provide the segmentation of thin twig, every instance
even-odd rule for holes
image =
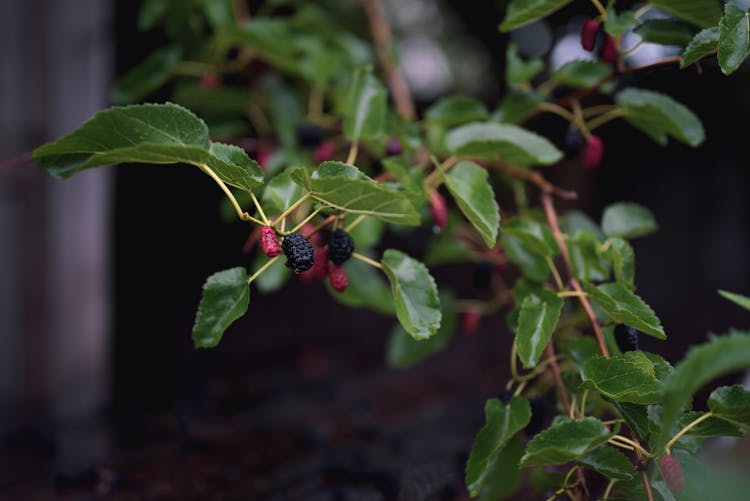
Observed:
[[[559,367],[557,363],[556,356],[552,342],[550,339],[545,349],[545,353],[546,361],[550,367],[552,373],[559,391],[563,405],[566,414],[570,414],[571,410],[571,406],[561,375]]]
[[[352,257],[368,264],[374,267],[381,269],[383,268],[381,264],[378,262],[368,257],[363,255],[356,252],[352,252]]]
[[[361,2],[367,18],[379,64],[383,72],[397,110],[401,114],[412,121],[416,116],[415,107],[408,84],[400,72],[396,63],[391,56],[392,44],[392,35],[389,23],[382,4],[380,0],[362,0]]]
[[[26,152],[0,162],[0,170],[10,168],[30,162],[32,160],[32,156],[31,152]]]
[[[543,192],[549,192],[564,200],[573,200],[577,199],[577,193],[572,190],[566,190],[556,186],[545,179],[542,175],[535,171],[523,169],[503,162],[494,162],[488,164],[509,176],[527,181],[537,186]]]

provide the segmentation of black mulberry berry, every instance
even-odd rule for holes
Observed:
[[[500,401],[504,404],[509,404],[513,397],[514,392],[510,389],[505,389],[500,393],[499,397]]]
[[[337,265],[342,264],[350,258],[354,250],[354,241],[348,233],[342,229],[336,229],[331,235],[328,242],[328,257],[331,262]]]
[[[477,263],[474,269],[473,278],[475,288],[483,290],[489,288],[491,281],[493,269],[493,264],[489,260],[483,259]]]
[[[584,138],[577,127],[571,126],[566,131],[563,143],[563,150],[567,157],[574,157],[579,153],[584,144]]]
[[[615,341],[622,352],[631,351],[636,351],[639,349],[638,338],[638,331],[631,326],[624,324],[618,324],[614,330]]]
[[[311,268],[314,262],[314,249],[309,240],[299,233],[286,235],[282,243],[282,249],[287,258],[287,267],[291,268],[294,273],[298,274]]]
[[[307,122],[303,122],[298,125],[296,130],[298,143],[301,147],[312,148],[316,147],[325,139],[325,131],[319,126],[315,124]]]

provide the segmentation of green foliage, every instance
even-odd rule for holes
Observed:
[[[248,275],[244,267],[236,267],[213,274],[205,282],[193,329],[192,336],[196,348],[206,348],[216,346],[220,341],[224,332],[230,324],[245,314],[249,303]]]
[[[651,4],[678,17],[704,28],[714,25],[718,22],[721,15],[717,2],[710,0],[650,0]]]
[[[608,206],[604,211],[601,224],[603,232],[610,237],[633,238],[646,235],[654,232],[658,230],[658,226],[652,213],[646,208],[634,203],[626,203],[622,202]]]
[[[741,10],[730,1],[725,6],[725,12],[719,24],[718,57],[719,64],[723,73],[728,75],[737,70],[750,51],[750,14]]]
[[[728,292],[729,291],[718,290],[719,294],[725,298],[731,301],[745,309],[750,310],[750,297],[734,293]]]
[[[528,295],[522,301],[518,320],[517,341],[518,354],[524,368],[532,368],[536,365],[556,326],[563,307],[563,300],[550,290],[542,289]]]
[[[718,50],[718,44],[720,35],[720,31],[719,27],[712,27],[703,30],[696,34],[684,50],[681,57],[680,68],[682,69],[710,54],[712,52]]]
[[[505,17],[499,28],[502,32],[506,32],[544,17],[567,5],[572,0],[510,0]]]
[[[494,247],[498,236],[500,220],[499,209],[492,186],[488,182],[488,175],[486,170],[472,162],[460,162],[448,172],[442,174],[446,186],[462,212],[482,237],[486,245],[490,248]]]
[[[579,419],[571,419],[563,417],[558,419],[548,428],[532,438],[527,445],[525,453],[520,462],[521,467],[562,464],[576,460],[590,453],[606,442],[611,435],[607,427],[598,419],[591,417],[587,417]]]

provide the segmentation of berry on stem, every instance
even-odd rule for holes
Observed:
[[[448,215],[446,203],[444,197],[436,191],[433,191],[429,197],[429,202],[431,214],[437,231],[438,232],[444,229],[447,225]]]
[[[223,87],[223,79],[222,75],[216,73],[210,72],[206,72],[201,75],[199,82],[199,86],[208,89],[218,89]]]
[[[261,228],[260,243],[261,250],[267,257],[277,257],[281,252],[281,247],[279,244],[275,230],[270,226],[264,226]]]
[[[589,138],[584,148],[583,155],[583,167],[587,170],[596,170],[601,163],[604,151],[604,146],[602,141],[598,136],[592,135]]]
[[[464,335],[473,335],[478,328],[481,318],[481,313],[478,309],[474,308],[470,308],[462,312],[460,320],[461,330]]]
[[[617,62],[618,54],[614,38],[608,35],[605,39],[603,46],[599,55],[599,59],[603,62],[609,64],[613,64]]]
[[[348,278],[346,270],[343,266],[339,265],[331,265],[329,268],[329,278],[332,288],[338,292],[343,292],[347,288],[348,284]]]
[[[325,279],[328,276],[330,268],[328,256],[328,251],[327,247],[320,247],[315,250],[315,253],[313,267],[309,271],[313,273],[314,278],[321,280]]]
[[[665,454],[661,461],[660,472],[666,484],[670,491],[676,494],[680,493],[684,489],[685,483],[684,475],[680,464],[677,458],[670,454]]]
[[[514,394],[513,390],[509,389],[505,389],[500,393],[499,397],[500,401],[504,404],[509,404],[512,399]]]
[[[311,268],[314,262],[314,249],[309,240],[299,233],[295,233],[286,236],[282,243],[282,249],[287,258],[286,266],[290,268],[297,275]]]
[[[313,153],[313,158],[314,162],[318,164],[328,160],[332,158],[336,151],[336,145],[334,141],[330,140],[326,140],[317,146]]]
[[[638,336],[638,332],[634,327],[624,324],[618,324],[614,330],[614,335],[617,345],[622,352],[631,351],[636,351],[639,349]]]
[[[296,131],[298,144],[301,146],[310,148],[318,146],[325,138],[325,132],[323,128],[315,124],[308,122],[302,122],[297,125]]]
[[[581,44],[584,50],[589,52],[593,51],[596,43],[597,33],[599,32],[601,24],[597,19],[589,19],[583,24],[581,32]]]
[[[354,250],[354,242],[350,235],[344,230],[339,228],[333,231],[328,242],[328,259],[334,264],[339,265],[348,260],[351,256]]]
[[[567,157],[573,157],[579,153],[584,144],[584,140],[583,136],[577,127],[571,125],[566,131],[563,142],[563,150]]]
[[[394,156],[402,154],[402,146],[400,140],[395,136],[390,138],[386,144],[386,148],[385,151],[387,156]]]

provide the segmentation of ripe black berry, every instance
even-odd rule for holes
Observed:
[[[282,249],[287,258],[286,266],[292,269],[296,275],[311,268],[314,262],[314,249],[309,240],[299,233],[286,235],[282,243]]]
[[[328,242],[328,259],[333,263],[337,265],[342,264],[350,258],[354,250],[354,242],[350,235],[343,229],[336,229],[331,235]]]
[[[631,351],[636,351],[639,349],[638,340],[638,332],[634,327],[624,324],[618,324],[614,330],[615,341],[622,352]]]
[[[493,268],[493,264],[489,260],[483,259],[475,265],[473,277],[474,285],[477,289],[485,290],[490,286]]]
[[[514,392],[510,389],[505,389],[500,393],[499,397],[500,401],[504,404],[509,404],[513,397]]]
[[[564,137],[563,150],[567,157],[573,157],[577,155],[581,149],[584,143],[584,138],[576,126],[569,126]]]
[[[297,140],[300,147],[313,148],[319,145],[325,139],[325,133],[324,129],[317,125],[309,122],[303,122],[297,125],[296,134],[297,132]]]

